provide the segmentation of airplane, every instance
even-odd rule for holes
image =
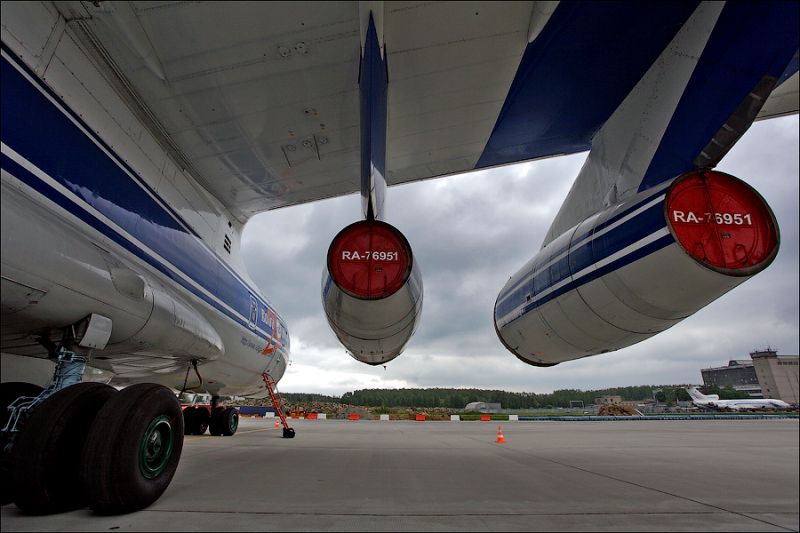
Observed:
[[[527,365],[546,366],[628,347],[671,327],[770,265],[780,246],[778,223],[768,205],[745,181],[713,169],[754,121],[798,112],[798,4],[794,2],[461,2],[183,3],[42,1],[2,3],[2,300],[3,498],[30,515],[87,507],[106,515],[145,509],[166,491],[179,463],[185,428],[203,426],[182,414],[178,393],[209,394],[212,434],[234,433],[236,411],[218,404],[225,396],[265,397],[265,380],[280,381],[291,353],[288,326],[245,271],[240,252],[241,230],[253,214],[361,191],[360,220],[335,235],[322,268],[322,305],[330,326],[351,356],[369,365],[384,365],[402,352],[421,318],[423,274],[406,237],[386,220],[387,186],[589,150],[589,156],[539,250],[501,289],[493,314],[499,341]],[[271,252],[282,254],[281,234],[271,235]],[[91,381],[100,372],[109,383]]]
[[[779,399],[744,399],[720,400],[718,395],[704,395],[695,387],[690,387],[686,389],[692,400],[693,404],[698,407],[720,409],[729,409],[737,411],[742,410],[773,409],[790,409],[791,405]]]

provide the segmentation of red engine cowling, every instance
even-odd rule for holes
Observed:
[[[422,308],[422,280],[409,243],[401,232],[387,223],[376,220],[363,220],[347,226],[333,240],[328,250],[327,263],[322,282],[322,300],[328,322],[338,339],[355,359],[373,365],[386,363],[399,355],[415,330]]]

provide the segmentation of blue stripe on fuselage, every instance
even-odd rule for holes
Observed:
[[[257,326],[273,335],[270,324],[261,319],[270,307],[240,277],[234,274],[168,206],[154,199],[155,194],[101,139],[87,136],[73,121],[79,122],[87,132],[93,131],[56,96],[24,65],[18,64],[38,85],[33,85],[3,56],[2,63],[2,141],[46,174],[112,221],[235,311],[232,313],[209,298],[144,250],[130,242],[90,214],[77,203],[67,198],[7,157],[2,157],[3,168],[55,202],[63,208],[137,255],[236,322],[246,327],[251,309],[251,295],[255,296],[258,303]],[[44,93],[48,94],[63,106],[63,110],[51,102]],[[11,52],[4,45],[3,50],[12,58]],[[98,144],[114,155],[109,156]],[[266,340],[265,335],[253,332]]]
[[[503,317],[526,302],[531,301],[523,310],[523,314],[543,304],[604,274],[627,265],[647,255],[643,250],[647,250],[651,253],[673,242],[673,238],[670,234],[657,240],[659,246],[653,247],[651,243],[611,263],[614,267],[605,266],[574,280],[544,297],[537,299],[536,296],[567,279],[665,227],[664,204],[660,201],[617,228],[597,238],[589,239],[546,268],[533,267],[533,280],[529,274],[498,297],[495,312],[496,319]],[[563,252],[559,251],[541,258],[537,266],[544,265]],[[598,226],[598,228],[607,226],[610,221]]]
[[[547,260],[539,264],[543,264],[560,255],[566,252],[570,247],[580,243],[594,233],[596,233],[612,225],[653,200],[659,194],[663,194],[663,190],[658,190],[644,198],[625,208],[607,220],[591,228],[581,235],[572,237],[569,242],[557,250],[551,251],[547,254]],[[530,276],[525,276],[519,280],[513,285],[502,291],[499,296],[497,301],[500,302],[509,294],[519,288],[519,286],[530,282]],[[623,225],[623,229],[618,228],[614,231],[626,231]],[[596,259],[597,262],[605,258],[600,257]],[[663,207],[663,203],[659,203]]]
[[[513,320],[517,319],[552,300],[568,292],[576,289],[607,274],[626,266],[676,242],[670,233],[604,266],[593,271],[585,276],[566,284],[544,297],[534,301],[525,306]],[[495,320],[502,318],[524,302],[524,296],[521,301],[513,300],[517,304],[503,312],[499,306],[495,308]]]
[[[178,284],[191,291],[208,303],[229,316],[243,326],[248,325],[239,317],[231,314],[212,299],[197,291],[180,276],[175,273],[170,268],[154,258],[135,244],[129,241],[85,209],[80,208],[73,200],[62,194],[14,161],[7,154],[2,154],[2,168],[27,185],[75,216],[107,237],[142,259]]]

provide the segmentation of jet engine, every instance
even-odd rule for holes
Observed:
[[[549,366],[565,361],[624,348],[648,338],[683,320],[769,265],[778,253],[779,231],[774,214],[761,196],[743,181],[718,171],[700,170],[685,174],[656,188],[641,192],[624,202],[597,213],[550,242],[518,272],[512,276],[500,293],[495,306],[495,328],[503,344],[524,362],[538,366]]]
[[[322,300],[328,322],[338,339],[355,359],[371,365],[385,364],[400,354],[413,333],[421,313],[423,288],[421,274],[407,239],[399,230],[387,223],[375,219],[359,221],[346,227],[333,239],[328,251],[327,263],[322,282]]]

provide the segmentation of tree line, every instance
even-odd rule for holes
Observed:
[[[691,401],[683,385],[642,385],[638,386],[619,387],[585,391],[576,389],[565,389],[543,394],[496,390],[453,388],[361,389],[346,393],[339,397],[307,393],[283,393],[284,398],[292,403],[308,402],[328,402],[371,407],[413,407],[426,408],[439,407],[462,409],[470,402],[500,403],[504,409],[526,409],[568,407],[594,404],[596,398],[604,396],[620,396],[623,401],[634,401],[655,400],[661,403],[673,404],[677,401]],[[704,394],[718,394],[721,399],[747,398],[748,394],[737,391],[730,387],[722,388],[714,386],[699,388]]]
[[[340,398],[341,403],[374,407],[443,407],[460,409],[473,402],[500,403],[503,409],[550,408],[594,404],[596,398],[609,395],[621,396],[623,400],[632,401],[652,399],[654,389],[660,389],[664,395],[663,401],[675,401],[676,396],[681,400],[689,398],[684,390],[677,391],[675,386],[631,386],[585,391],[574,389],[557,390],[552,393],[544,394],[495,390],[448,388],[396,389],[364,389],[346,393]]]
[[[521,393],[498,390],[432,388],[420,389],[366,389],[345,393],[341,399],[342,404],[363,405],[371,407],[436,407],[463,408],[468,404],[474,402],[500,403],[504,409],[512,409],[566,407],[582,402],[586,405],[594,404],[596,397],[608,395],[619,395],[625,400],[638,400],[651,397],[652,387],[626,387],[594,391],[585,391],[570,389],[558,390],[549,394]]]

